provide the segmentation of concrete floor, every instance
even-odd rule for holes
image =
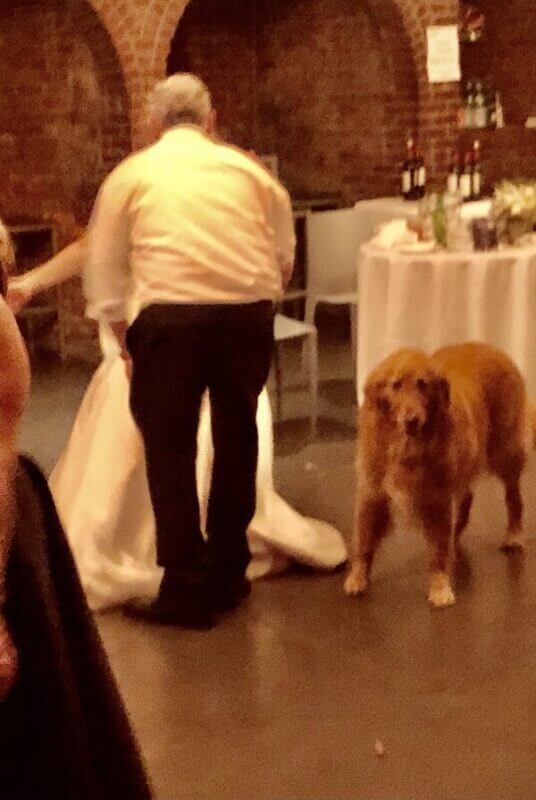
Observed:
[[[457,570],[458,605],[445,611],[432,610],[425,601],[425,547],[417,536],[402,531],[387,541],[377,560],[371,594],[363,600],[348,600],[342,593],[342,574],[326,576],[297,572],[257,583],[247,604],[213,631],[202,633],[152,628],[124,620],[116,611],[99,617],[100,628],[143,751],[157,800],[500,800],[524,800],[536,795],[536,558],[533,537],[524,556],[507,558],[498,549],[505,520],[500,487],[487,480],[478,491],[472,520],[465,537],[466,555]],[[276,480],[282,494],[304,513],[325,518],[349,536],[353,516],[355,412],[347,344],[333,339],[323,344],[321,422],[318,439],[309,441],[302,394],[289,393],[285,407],[288,420],[276,426]],[[84,367],[44,362],[36,366],[33,396],[23,431],[23,446],[49,470],[62,446],[89,374]],[[528,532],[536,532],[536,464],[532,462],[524,480]],[[374,753],[377,738],[385,747],[384,757]]]

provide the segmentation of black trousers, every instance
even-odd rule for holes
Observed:
[[[153,305],[143,310],[127,332],[127,344],[133,363],[130,401],[132,413],[144,440],[148,480],[156,522],[158,563],[188,583],[206,575],[232,579],[243,576],[250,559],[246,532],[255,510],[258,443],[256,417],[258,397],[268,377],[273,345],[273,305],[269,300],[248,304],[218,305]],[[207,517],[207,542],[201,535],[196,480],[197,432],[202,395],[209,389],[214,458]]]

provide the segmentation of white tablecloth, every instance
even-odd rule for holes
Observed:
[[[364,245],[358,261],[359,304],[358,353],[358,395],[360,403],[366,377],[377,363],[393,351],[406,346],[416,346],[431,352],[441,346],[468,341],[485,341],[506,351],[517,364],[526,379],[529,395],[536,397],[536,248],[460,254],[437,253],[419,256],[379,251],[371,245]]]

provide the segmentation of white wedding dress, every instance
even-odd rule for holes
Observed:
[[[84,397],[66,447],[50,477],[50,486],[73,552],[90,607],[95,611],[120,604],[137,596],[155,596],[163,571],[156,565],[155,526],[145,472],[142,440],[130,413],[128,401],[129,384],[116,341],[110,330],[101,326],[102,362],[93,377]],[[346,560],[346,549],[342,534],[326,523],[304,517],[289,506],[273,489],[272,422],[266,388],[260,396],[257,417],[259,436],[259,454],[256,513],[248,529],[248,538],[253,558],[247,571],[250,578],[283,571],[295,560],[319,569],[334,569]],[[212,452],[209,406],[205,397],[202,408],[198,436],[197,480],[203,519],[208,497]]]

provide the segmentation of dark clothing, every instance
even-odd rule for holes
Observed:
[[[8,568],[6,617],[19,653],[19,679],[5,703],[0,703],[0,797],[10,800],[150,800],[150,793],[138,751],[94,622],[86,604],[75,567],[45,480],[36,465],[21,457],[16,482],[17,506],[16,530]]]
[[[156,520],[158,563],[187,585],[203,582],[208,570],[231,579],[243,577],[250,559],[246,530],[255,510],[257,454],[258,450],[256,415],[258,397],[268,377],[273,343],[273,304],[267,301],[248,304],[218,305],[153,305],[143,310],[128,331],[127,341],[133,362],[131,389],[131,410],[144,439],[149,487]],[[214,458],[207,517],[207,544],[201,535],[196,480],[197,432],[202,394],[209,390]]]

